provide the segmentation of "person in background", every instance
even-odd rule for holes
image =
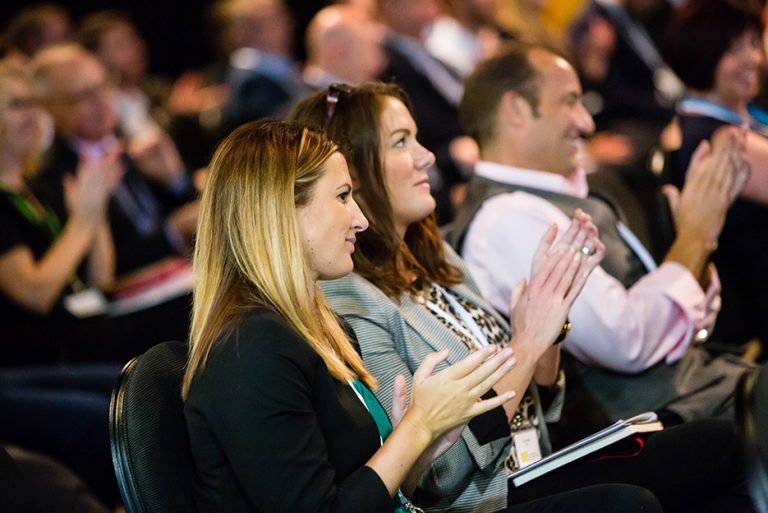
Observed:
[[[319,11],[311,21],[306,32],[306,45],[308,58],[303,70],[303,82],[311,89],[323,89],[336,82],[341,82],[358,85],[375,78],[381,73],[386,63],[382,47],[383,30],[361,7],[340,4],[326,7]]]
[[[186,254],[193,236],[196,219],[197,204],[194,200],[196,193],[183,163],[172,141],[162,130],[124,141],[119,140],[114,132],[118,123],[113,100],[113,85],[105,68],[92,54],[76,45],[51,47],[37,55],[31,67],[34,93],[54,119],[56,136],[35,183],[38,190],[49,199],[59,215],[63,217],[63,191],[60,185],[62,178],[76,169],[79,162],[117,152],[127,165],[123,177],[110,202],[109,217],[116,248],[116,273],[120,275],[157,261],[170,255]]]
[[[4,29],[2,38],[3,64],[12,67],[22,68],[41,50],[47,47],[65,43],[71,40],[71,29],[69,16],[63,8],[55,4],[41,4],[22,10],[12,18]]]
[[[0,323],[3,327],[0,360],[0,440],[40,452],[58,459],[88,483],[105,504],[114,504],[117,494],[109,453],[107,422],[110,391],[120,372],[120,366],[77,363],[92,360],[89,348],[99,347],[104,353],[119,354],[124,342],[125,325],[118,326],[103,317],[105,300],[95,289],[107,287],[114,279],[114,253],[107,216],[107,206],[110,195],[123,176],[116,152],[83,162],[62,184],[69,216],[64,220],[29,188],[28,179],[40,148],[40,119],[44,113],[35,102],[28,77],[16,67],[0,67]]]
[[[229,90],[229,98],[222,107],[222,128],[225,133],[245,122],[268,117],[280,117],[286,113],[293,101],[304,92],[298,67],[291,54],[292,45],[293,21],[282,0],[219,0],[214,7],[214,16],[220,28],[222,44],[228,59],[225,82]]]
[[[164,110],[164,104],[170,91],[170,85],[156,78],[147,76],[148,66],[147,51],[144,41],[127,13],[107,10],[91,13],[82,20],[78,28],[77,39],[84,47],[98,57],[107,70],[115,85],[115,107],[118,119],[118,130],[123,137],[135,137],[152,132],[160,128],[156,117],[167,124],[168,113]]]
[[[722,281],[723,308],[716,327],[717,339],[728,344],[743,344],[753,338],[759,339],[764,346],[768,341],[768,324],[765,314],[768,309],[768,295],[761,283],[768,275],[768,243],[766,239],[768,215],[768,114],[750,104],[758,92],[760,74],[766,63],[762,45],[763,23],[759,6],[749,1],[696,0],[687,3],[672,21],[667,49],[668,60],[686,85],[686,95],[678,105],[678,114],[671,130],[677,143],[671,144],[670,165],[672,183],[680,188],[686,180],[686,172],[696,147],[723,126],[746,126],[746,158],[753,172],[730,212],[713,258]]]
[[[498,20],[498,0],[440,0],[442,11],[430,28],[425,44],[431,54],[457,71],[463,79],[472,72],[476,64],[496,51],[503,40],[513,38],[512,34],[502,28]]]

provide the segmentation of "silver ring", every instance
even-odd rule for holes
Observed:
[[[596,248],[591,248],[591,250],[588,246],[584,245],[580,250],[582,254],[589,257],[593,256],[596,252]]]

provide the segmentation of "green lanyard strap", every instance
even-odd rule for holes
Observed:
[[[52,209],[43,206],[43,213],[36,209],[28,199],[22,194],[15,191],[4,189],[0,189],[7,197],[13,207],[36,228],[44,234],[52,244],[57,240],[62,231],[62,226],[58,217]],[[82,281],[78,276],[75,270],[69,280],[70,286],[76,291],[84,290],[85,287]]]

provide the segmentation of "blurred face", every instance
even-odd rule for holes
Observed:
[[[43,29],[43,40],[40,49],[53,45],[65,43],[71,39],[70,34],[70,24],[68,18],[56,14],[47,15]]]
[[[0,129],[1,147],[0,152],[6,152],[22,158],[28,156],[38,142],[41,112],[34,101],[29,84],[22,79],[9,77],[0,86]]]
[[[568,176],[575,172],[580,165],[581,137],[592,133],[594,129],[594,122],[582,103],[582,91],[578,77],[572,67],[563,59],[543,50],[535,49],[529,53],[530,62],[538,74],[539,90],[539,101],[537,113],[524,100],[520,101],[526,139],[529,143],[526,148],[526,166],[530,168]]]
[[[134,85],[142,78],[146,70],[145,48],[143,42],[131,25],[125,23],[119,23],[102,34],[98,50],[98,55],[106,67]]]
[[[383,71],[386,64],[386,57],[381,45],[381,32],[379,27],[371,23],[364,23],[352,28],[348,40],[344,41],[344,55],[335,64],[339,66],[339,75],[353,85],[358,85],[374,79]]]
[[[316,184],[310,200],[307,204],[297,209],[297,215],[304,248],[314,280],[332,280],[349,274],[353,269],[352,254],[355,248],[356,234],[366,229],[368,223],[352,196],[351,180],[346,162],[341,153],[334,153],[325,164],[325,172]]]
[[[426,29],[432,24],[439,13],[439,6],[437,0],[383,0],[380,4],[383,17],[385,23],[397,32],[419,39],[425,36]]]
[[[764,63],[764,56],[760,36],[757,32],[749,30],[733,40],[729,48],[719,61],[715,71],[715,77],[714,92],[720,101],[726,105],[735,107],[742,106],[756,96],[759,85],[758,80],[760,69]]]
[[[63,137],[87,140],[98,140],[113,132],[116,124],[116,116],[113,105],[113,88],[107,77],[105,69],[97,60],[89,56],[82,56],[57,65],[51,71],[49,93],[45,100],[45,104],[54,119],[57,130]]]
[[[434,211],[436,204],[431,194],[427,171],[435,162],[435,156],[416,140],[417,130],[415,122],[407,108],[400,100],[386,95],[382,100],[384,106],[380,119],[380,138],[383,178],[389,198],[396,229],[402,238],[410,224],[420,221],[428,216]]]

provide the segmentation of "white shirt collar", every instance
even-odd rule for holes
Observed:
[[[561,194],[565,194],[582,198],[586,197],[589,191],[585,171],[581,167],[572,175],[568,177],[553,173],[523,168],[485,161],[479,161],[475,167],[475,174],[499,182],[544,190]]]

